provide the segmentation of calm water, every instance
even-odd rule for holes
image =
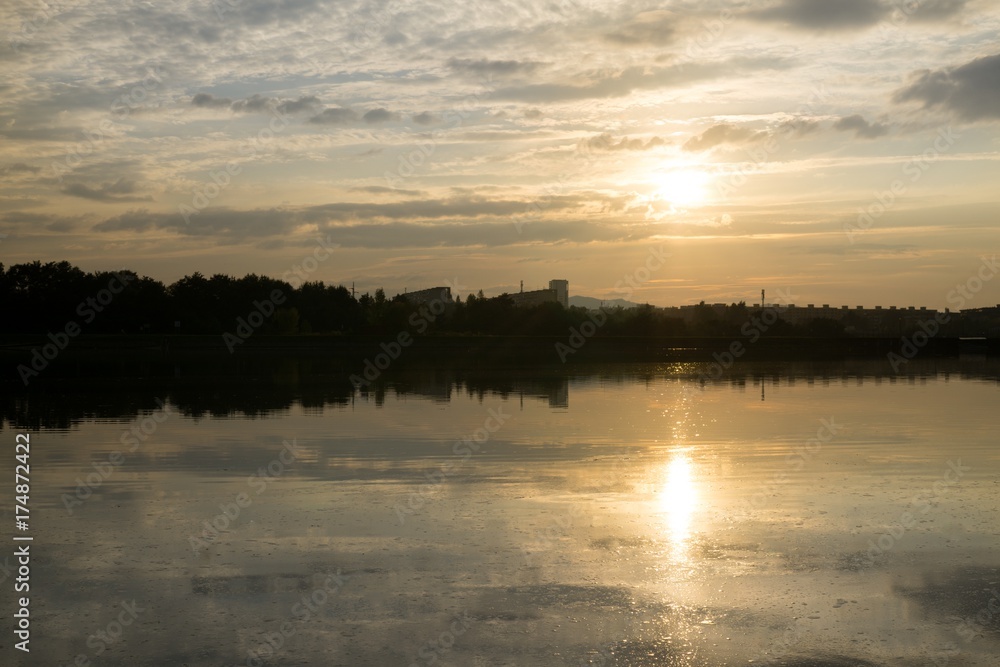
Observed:
[[[3,440],[23,430],[32,435],[32,652],[26,660],[5,631],[1,651],[23,665],[306,665],[439,666],[618,665],[997,665],[1000,648],[1000,470],[996,412],[1000,402],[998,376],[967,363],[962,371],[892,379],[849,368],[758,369],[714,385],[699,383],[693,367],[633,367],[565,375],[511,373],[468,380],[442,373],[391,378],[376,394],[257,396],[253,386],[154,393],[147,385],[8,400]],[[2,497],[4,521],[13,524],[12,484]],[[9,624],[11,575],[4,574],[4,607]]]

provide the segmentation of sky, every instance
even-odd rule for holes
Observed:
[[[87,270],[131,269],[169,283],[190,272],[285,276],[395,293],[448,284],[461,295],[482,289],[488,295],[545,287],[550,279],[568,279],[571,294],[670,305],[758,300],[762,288],[795,304],[947,306],[949,292],[973,281],[966,308],[1000,304],[1000,280],[982,280],[983,259],[995,256],[1000,236],[1000,3],[995,0],[720,0],[657,2],[582,0],[464,2],[279,0],[55,1],[6,0],[0,17],[0,263],[68,260]]]

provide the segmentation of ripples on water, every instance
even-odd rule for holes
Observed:
[[[339,375],[288,362],[213,379],[191,374],[108,381],[68,380],[43,394],[5,393],[0,408],[5,433],[32,432],[35,642],[29,664],[70,664],[81,654],[96,665],[280,665],[812,665],[995,665],[1000,643],[1000,466],[993,413],[1000,397],[996,362],[913,362],[908,375],[896,376],[881,363],[742,365],[717,382],[701,382],[696,364],[464,372],[442,369],[388,375],[368,392],[354,391]],[[101,637],[133,598],[144,611],[117,636]]]

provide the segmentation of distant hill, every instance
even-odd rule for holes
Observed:
[[[620,306],[627,309],[637,307],[639,304],[619,298],[606,300],[590,297],[573,295],[569,297],[569,305],[593,309],[601,308],[602,302],[605,308],[614,308]]]

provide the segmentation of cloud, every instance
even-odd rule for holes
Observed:
[[[762,57],[758,58],[739,58],[716,63],[693,62],[661,67],[638,65],[616,71],[598,70],[576,75],[569,78],[570,82],[539,83],[501,88],[494,93],[493,98],[539,103],[544,102],[565,102],[589,99],[625,97],[634,91],[675,87],[695,82],[722,77],[737,77],[750,71],[788,67],[788,62],[779,58]],[[585,80],[584,84],[577,84],[578,80]]]
[[[892,100],[897,103],[920,102],[924,108],[944,108],[963,120],[972,121],[1000,118],[1000,54],[978,58],[955,68],[936,70],[922,70],[912,73],[909,84],[895,93]]]
[[[383,194],[413,196],[418,196],[424,193],[418,190],[410,190],[398,188],[394,188],[385,186],[360,186],[358,187],[351,188],[352,191],[364,192],[372,194]]]
[[[495,60],[481,59],[477,60],[452,58],[447,63],[450,68],[457,73],[468,76],[480,77],[508,77],[520,74],[529,74],[533,72],[539,67],[540,63],[532,61],[502,60]]]
[[[605,33],[605,39],[611,42],[627,46],[664,46],[675,42],[677,18],[672,12],[664,10],[641,12],[632,20],[612,32]]]
[[[411,118],[413,122],[419,125],[425,126],[434,124],[439,122],[439,118],[434,114],[425,111],[415,115]]]
[[[229,108],[234,102],[229,98],[218,98],[208,93],[197,93],[192,99],[192,104],[197,107],[204,108]]]
[[[876,138],[886,135],[889,130],[888,124],[880,123],[870,123],[862,116],[857,114],[840,118],[833,124],[833,128],[838,131],[853,131],[856,137],[869,139]]]
[[[227,22],[238,21],[250,26],[259,26],[271,23],[286,23],[305,20],[309,15],[323,11],[321,3],[317,0],[221,0],[212,6],[211,15]]]
[[[121,177],[116,182],[105,183],[100,187],[95,189],[81,183],[68,184],[62,189],[62,193],[72,196],[97,201],[111,203],[129,203],[154,201],[151,196],[135,196],[135,182]]]
[[[0,167],[0,174],[5,175],[24,173],[36,174],[40,172],[41,168],[21,162],[13,163]]]
[[[881,4],[878,0],[784,0],[767,8],[746,12],[748,17],[759,21],[780,23],[790,27],[816,31],[837,30],[845,30],[868,27],[887,17],[892,10],[890,6]]]
[[[604,133],[590,138],[584,141],[583,145],[587,150],[595,152],[632,151],[643,151],[668,144],[665,140],[657,136],[652,137],[645,141],[639,138],[632,138],[624,137],[617,141],[609,133]]]
[[[816,132],[822,127],[820,121],[804,118],[794,118],[789,120],[784,121],[777,127],[777,131],[802,136]]]
[[[512,233],[510,220],[442,221],[431,224],[400,220],[374,221],[358,221],[321,227],[320,233],[343,248],[364,248],[499,247],[526,244],[609,242],[641,239],[664,231],[660,224],[638,222],[628,225],[586,220],[535,220],[523,226],[520,233]],[[134,211],[106,220],[97,226],[98,231],[147,231],[155,229],[170,229],[194,239],[216,237],[220,244],[248,242],[260,244],[291,235],[303,217],[303,212],[286,209],[271,209],[251,211],[238,211],[222,209],[205,209],[186,226],[180,215],[150,213],[143,210]],[[508,202],[521,212],[525,211],[526,202]]]
[[[361,116],[352,109],[344,107],[331,107],[309,118],[308,122],[313,124],[330,125],[345,125],[362,121],[367,124],[374,125],[401,120],[401,115],[381,107],[368,110]],[[424,120],[436,121],[433,116],[427,114],[419,120],[415,117],[414,121],[420,124]]]
[[[69,142],[78,141],[81,135],[82,128],[77,128],[53,126],[40,126],[25,128],[20,128],[0,125],[0,136],[15,141],[52,141]]]
[[[391,112],[384,108],[377,108],[367,111],[363,116],[364,123],[373,124],[377,124],[399,120],[400,117],[398,113]]]
[[[330,232],[331,238],[342,247],[391,248],[472,247],[500,247],[525,244],[537,244],[611,242],[640,239],[663,230],[652,225],[623,226],[586,221],[540,221],[521,227],[521,234],[511,234],[510,222],[444,223],[425,225],[402,222],[392,222],[380,224],[362,223],[337,227]]]
[[[728,123],[721,123],[713,126],[684,143],[682,147],[684,151],[704,151],[723,144],[731,144],[748,143],[762,138],[766,133],[736,126]]]
[[[275,101],[273,98],[266,97],[256,94],[249,98],[233,102],[231,108],[234,112],[243,113],[257,113],[266,112],[273,108]]]
[[[622,210],[625,199],[594,193],[578,193],[571,195],[544,196],[532,201],[513,199],[492,199],[473,194],[448,198],[377,202],[338,202],[305,207],[278,207],[247,210],[213,207],[202,210],[187,222],[180,213],[156,212],[139,209],[106,219],[93,226],[94,232],[145,232],[153,230],[171,230],[183,236],[214,237],[220,241],[237,242],[286,236],[305,226],[314,226],[323,231],[338,232],[345,227],[363,226],[367,229],[386,231],[388,223],[399,223],[409,228],[435,228],[470,229],[475,221],[485,221],[504,229],[509,243],[517,242],[518,234],[512,232],[511,216],[530,214],[535,203],[549,216],[567,212],[578,212],[598,204],[603,210]],[[443,233],[436,244],[446,244]],[[463,242],[475,244],[462,233]],[[380,242],[375,245],[392,245],[392,241]]]
[[[4,96],[4,106],[0,113],[0,136],[16,141],[80,141],[82,133],[96,130],[101,117],[121,121],[123,116],[133,119],[141,113],[149,109],[160,85],[151,77],[136,82],[131,72],[120,79],[130,82],[126,84],[102,82],[98,85],[59,81],[51,72],[38,78],[22,67],[19,72],[17,68],[4,70],[4,75],[13,83],[20,77],[19,85],[10,85]],[[87,80],[82,74],[77,78]]]
[[[57,221],[45,226],[46,230],[59,233],[64,233],[72,231],[78,226],[72,222],[62,220],[64,221]]]
[[[67,219],[58,217],[52,214],[21,211],[17,210],[4,213],[0,216],[0,221],[15,225],[28,225],[39,226],[53,224]]]
[[[32,93],[19,100],[6,100],[19,105],[18,114],[20,121],[38,124],[49,122],[58,122],[60,118],[71,112],[90,111],[111,113],[116,105],[121,105],[125,99],[131,111],[140,107],[141,103],[128,97],[136,87],[148,94],[155,91],[160,85],[151,76],[137,82],[129,76],[129,84],[111,84],[92,85],[84,83],[58,81],[31,81]]]
[[[358,114],[351,109],[340,107],[333,107],[324,110],[315,116],[311,117],[308,121],[309,123],[327,125],[338,125],[347,124],[358,120]]]
[[[310,95],[311,96],[302,96],[297,99],[289,99],[283,100],[277,104],[276,108],[280,113],[294,114],[305,111],[314,111],[323,106],[318,97]]]
[[[911,19],[917,21],[934,21],[944,19],[956,15],[962,11],[968,2],[968,0],[921,0],[913,12],[907,15]],[[913,2],[912,1],[902,4],[903,8],[912,6]],[[903,9],[898,10],[906,14]]]
[[[530,120],[535,120],[539,119],[543,117],[543,112],[538,109],[531,108],[524,111],[524,117]]]
[[[314,111],[323,106],[321,102],[317,96],[302,96],[296,99],[282,99],[267,97],[257,94],[245,99],[235,101],[225,97],[216,97],[209,93],[198,93],[192,99],[191,104],[199,108],[218,109],[227,108],[236,113],[267,113],[275,109],[283,113],[293,114],[305,111]]]

